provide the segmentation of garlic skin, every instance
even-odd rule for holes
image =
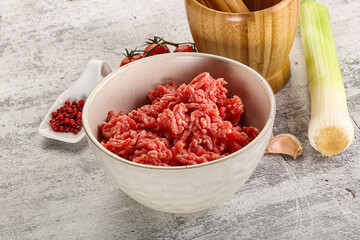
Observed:
[[[303,153],[303,146],[301,142],[294,135],[290,134],[280,134],[276,136],[271,138],[267,146],[265,153],[281,154],[285,154],[291,156],[295,159]]]

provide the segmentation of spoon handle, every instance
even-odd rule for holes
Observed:
[[[245,4],[242,0],[222,0],[224,1],[218,0],[218,2],[224,2],[229,8],[231,12],[236,13],[242,13],[249,12],[249,10]]]
[[[249,10],[245,4],[242,0],[197,0],[198,2],[207,7],[216,10],[226,12],[238,13],[242,13],[249,12]]]
[[[110,73],[111,73],[111,70],[109,66],[106,62],[92,59],[88,64],[86,68],[83,72],[80,77],[70,89],[69,87],[67,91],[78,91],[77,92],[78,94],[80,91],[82,95],[86,98],[87,96],[95,85],[102,80],[102,77],[104,77]],[[65,93],[66,91],[63,93],[67,94],[69,93]],[[75,92],[74,93],[71,94],[75,94]]]

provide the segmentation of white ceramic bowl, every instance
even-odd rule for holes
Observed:
[[[154,56],[137,61],[120,68],[110,74],[94,88],[88,97],[83,110],[83,123],[90,147],[104,170],[122,190],[135,200],[144,205],[157,210],[175,213],[186,213],[198,211],[209,208],[224,201],[235,193],[253,173],[265,151],[266,147],[271,135],[275,114],[275,98],[271,88],[263,77],[245,65],[227,58],[201,53],[175,53]],[[157,84],[163,84],[173,81],[178,84],[190,82],[195,76],[205,71],[209,72],[212,77],[217,78],[222,77],[228,82],[226,86],[230,93],[238,95],[243,100],[246,125],[256,126],[261,132],[252,142],[239,151],[214,161],[202,164],[189,166],[169,167],[150,166],[131,162],[116,155],[102,147],[98,140],[98,125],[105,120],[109,110],[128,112],[147,103],[148,90],[155,88]]]

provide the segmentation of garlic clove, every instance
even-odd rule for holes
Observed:
[[[303,153],[303,147],[302,143],[298,140],[298,138],[291,134],[280,134],[276,136],[271,138],[267,146],[265,153],[280,154],[285,154],[291,156],[295,159],[300,155]]]

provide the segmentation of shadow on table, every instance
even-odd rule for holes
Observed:
[[[101,219],[105,218],[106,223],[102,222],[99,226],[98,233],[102,232],[102,237],[109,239],[119,238],[124,239],[182,239],[187,238],[192,239],[205,237],[204,234],[213,237],[217,232],[229,227],[228,222],[224,222],[223,219],[227,214],[223,212],[225,206],[220,206],[198,212],[187,214],[176,214],[157,211],[144,206],[129,197],[119,189],[118,192],[113,194],[113,198],[107,200],[110,208],[115,210],[106,216],[102,216]],[[105,232],[100,225],[107,226]]]
[[[88,146],[86,139],[82,139],[80,142],[76,143],[68,143],[52,139],[46,138],[44,138],[41,142],[41,149],[47,151],[52,151],[63,152],[65,151],[70,152],[76,154],[78,154],[84,151]]]

